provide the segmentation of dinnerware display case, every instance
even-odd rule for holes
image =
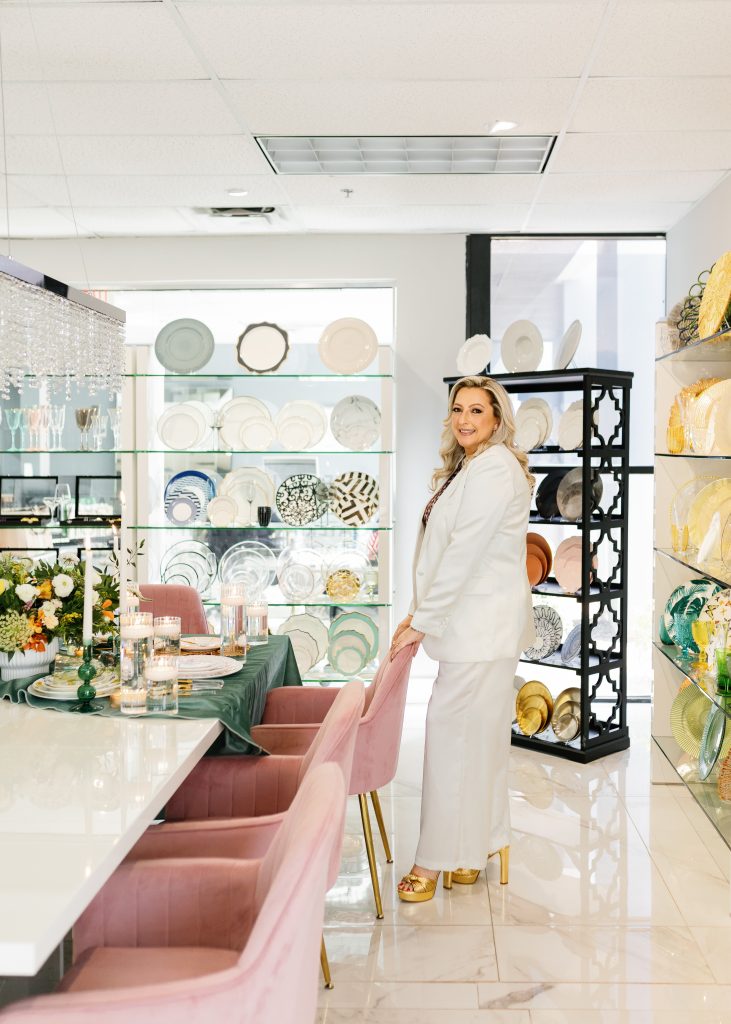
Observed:
[[[671,728],[671,710],[681,687],[692,686],[699,705],[698,714],[703,718],[716,712],[725,716],[726,738],[731,734],[731,703],[716,691],[714,671],[708,671],[700,660],[683,658],[677,645],[663,643],[657,628],[670,594],[677,588],[694,580],[705,579],[724,588],[731,586],[731,566],[711,548],[706,555],[694,546],[687,549],[674,533],[671,512],[677,492],[694,479],[731,479],[731,448],[716,450],[710,455],[698,454],[693,450],[678,453],[668,451],[668,425],[672,406],[679,392],[699,380],[710,378],[731,379],[731,331],[721,333],[658,356],[656,360],[655,427],[655,499],[653,657],[652,743],[652,781],[659,784],[683,783],[726,843],[731,849],[731,801],[722,800],[719,794],[719,775],[724,759],[723,751],[705,780],[699,758],[681,747]]]
[[[559,611],[567,636],[579,629],[581,642],[579,655],[567,664],[562,657],[563,645],[547,657],[534,659],[522,654],[517,672],[527,680],[538,680],[548,686],[554,696],[567,687],[580,687],[580,719],[578,735],[567,741],[558,739],[549,725],[541,734],[524,735],[515,721],[511,736],[512,744],[584,764],[628,747],[630,742],[626,711],[627,690],[628,484],[630,441],[630,396],[633,373],[597,368],[493,375],[517,402],[540,395],[554,409],[553,437],[557,437],[557,414],[577,400],[582,400],[583,424],[581,447],[569,452],[552,442],[529,452],[529,465],[538,485],[551,471],[582,469],[581,514],[576,522],[559,515],[542,516],[532,503],[529,530],[544,534],[555,554],[560,542],[572,537],[581,539],[581,588],[575,593],[567,593],[553,575],[532,589],[534,605],[546,603]],[[601,478],[601,498],[597,501],[597,478]],[[450,388],[457,377],[444,379]]]
[[[131,388],[134,442],[128,474],[123,471],[123,485],[129,500],[130,536],[143,545],[139,558],[139,582],[160,582],[163,559],[174,544],[188,543],[207,546],[217,563],[236,544],[255,541],[268,547],[277,560],[288,547],[327,552],[357,552],[372,562],[367,584],[357,593],[331,597],[324,586],[321,593],[300,601],[283,592],[274,572],[263,595],[268,603],[270,628],[275,634],[292,615],[311,613],[330,626],[338,613],[359,611],[372,616],[379,630],[378,659],[386,652],[391,633],[392,577],[391,573],[393,417],[393,353],[390,346],[379,345],[374,361],[364,370],[351,374],[335,373],[320,362],[316,345],[293,346],[282,366],[271,372],[248,372],[236,362],[236,337],[228,344],[219,343],[207,365],[194,373],[172,373],[158,362],[153,346],[134,346],[134,365],[126,379]],[[298,401],[317,403],[329,416],[338,404],[351,395],[361,395],[380,410],[379,438],[365,450],[351,450],[338,442],[330,429],[311,448],[285,448],[275,439],[259,450],[243,445],[231,446],[231,435],[221,431],[220,410],[233,400],[246,396],[268,407],[276,424],[277,413],[287,403]],[[212,525],[211,521],[227,508],[219,503],[186,525],[170,522],[165,511],[165,485],[176,475],[188,470],[204,474],[216,482],[218,496],[225,493],[221,486],[232,473],[250,468],[275,480],[275,500],[258,492],[251,498],[250,525],[239,518],[235,525]],[[318,520],[302,526],[283,521],[278,512],[276,493],[283,481],[298,473],[316,476],[330,488],[349,473],[357,473],[378,483],[377,508],[369,521],[350,526],[330,508]],[[204,403],[213,413],[213,427],[196,449],[175,450],[161,441],[156,425],[175,403]],[[324,684],[344,682],[346,678],[324,657],[302,675],[305,682]],[[220,605],[220,576],[214,571],[201,596],[210,622],[217,628]],[[258,522],[258,506],[272,506],[272,518],[265,527]],[[377,658],[358,674],[365,679],[375,674]]]

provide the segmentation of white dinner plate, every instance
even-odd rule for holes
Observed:
[[[569,408],[563,413],[559,422],[558,433],[558,442],[560,447],[565,451],[576,450],[582,447],[583,439],[583,409]]]
[[[548,440],[551,434],[553,427],[553,415],[551,407],[546,400],[538,397],[533,397],[522,401],[516,415],[516,422],[523,415],[527,415],[528,411],[532,409],[540,411],[545,421],[546,428],[541,441],[541,445],[545,444]]]
[[[290,451],[300,451],[309,449],[314,444],[311,424],[307,420],[300,417],[293,416],[283,420],[277,420],[277,436],[281,446]]]
[[[379,438],[381,429],[381,415],[378,406],[370,399],[361,395],[350,395],[340,400],[333,408],[330,419],[330,425],[333,436],[343,447],[356,451],[368,450]]]
[[[527,320],[517,320],[510,325],[504,333],[501,345],[501,359],[509,372],[531,372],[537,370],[543,354],[543,339],[540,331],[535,324]]]
[[[483,374],[491,359],[492,351],[492,342],[487,334],[477,334],[466,340],[458,352],[456,363],[458,371],[461,376],[470,376]]]
[[[242,447],[247,450],[254,451],[265,451],[269,449],[276,439],[276,429],[272,420],[256,419],[250,419],[241,424],[239,430],[239,439]]]
[[[309,424],[311,436],[310,446],[316,446],[326,434],[328,422],[327,416],[322,406],[313,401],[305,400],[294,400],[286,403],[281,408],[275,419],[277,430],[280,431],[280,426],[292,418],[304,420]]]
[[[199,320],[187,318],[174,320],[163,327],[158,334],[155,343],[155,354],[161,365],[172,372],[183,373],[191,373],[202,369],[209,361],[215,348],[214,336],[208,327]]]
[[[279,635],[289,633],[293,630],[300,630],[310,635],[317,645],[318,661],[326,655],[328,647],[328,631],[324,622],[315,616],[307,613],[291,615],[278,630]]]
[[[42,679],[31,683],[26,690],[34,696],[44,699],[59,701],[73,701],[78,699],[77,691],[78,687],[67,688],[44,685]],[[119,687],[119,678],[95,685],[96,696],[101,697],[108,696]],[[78,684],[81,685],[81,679]]]
[[[554,362],[554,369],[564,369],[568,367],[576,352],[579,344],[582,332],[582,325],[579,320],[575,320],[570,325],[565,332],[561,340],[558,353]]]
[[[275,324],[264,322],[248,325],[239,337],[236,350],[238,362],[245,369],[257,373],[267,373],[276,371],[286,359],[289,351],[288,333]]]
[[[236,501],[229,496],[223,495],[219,495],[209,501],[207,511],[209,520],[213,526],[220,527],[227,527],[233,524],[236,518],[238,509]]]
[[[197,448],[209,437],[213,424],[213,413],[203,403],[191,401],[173,405],[164,411],[157,423],[157,431],[161,441],[169,448],[175,450],[188,450]]]
[[[190,655],[185,657],[180,666],[179,674],[180,678],[201,679],[222,677],[235,674],[241,670],[242,664],[235,659],[219,655],[202,654],[200,655]]]
[[[237,503],[237,518],[243,523],[248,524],[256,518],[256,511],[258,506],[275,506],[275,487],[272,478],[265,472],[255,467],[242,467],[231,471],[226,475],[219,488],[219,495],[230,497]],[[250,482],[253,486],[253,493],[250,503],[247,495],[247,489]]]
[[[318,342],[319,353],[323,363],[332,371],[339,374],[357,374],[366,369],[376,356],[378,349],[378,340],[372,328],[362,320],[354,318],[343,318],[335,321],[325,328]]]

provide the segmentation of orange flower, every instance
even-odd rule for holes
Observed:
[[[30,638],[24,648],[26,650],[33,650],[39,652],[45,651],[46,647],[46,638],[41,635]]]
[[[38,598],[42,600],[50,600],[52,596],[52,586],[50,580],[46,580],[38,584],[38,589],[39,591]]]

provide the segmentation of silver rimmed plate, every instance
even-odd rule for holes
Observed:
[[[296,629],[310,635],[316,644],[318,661],[326,655],[328,647],[328,631],[325,623],[314,615],[307,613],[291,615],[282,625],[277,632],[281,635],[290,633]]]
[[[175,450],[188,450],[198,448],[209,436],[213,426],[213,413],[204,403],[193,401],[172,405],[162,413],[157,424],[157,431],[161,441],[169,448]]]
[[[313,437],[311,424],[307,420],[300,417],[291,416],[277,425],[277,438],[284,449],[291,451],[305,451],[313,446]]]
[[[326,513],[328,505],[328,494],[327,487],[320,478],[312,474],[293,474],[282,482],[276,492],[276,508],[283,522],[292,526],[305,526],[318,520]]]
[[[565,332],[560,343],[558,353],[554,362],[554,369],[564,369],[568,367],[572,360],[578,348],[582,332],[582,325],[579,320],[575,320],[570,325]]]
[[[344,523],[349,526],[362,526],[367,524],[378,511],[380,496],[378,481],[365,472],[349,472],[336,477],[331,486],[329,499],[331,511]]]
[[[324,330],[318,342],[319,353],[323,363],[332,371],[339,374],[357,374],[366,369],[372,362],[378,352],[378,341],[374,331],[367,322],[354,318],[342,318],[328,325]]]
[[[535,324],[527,320],[516,320],[506,330],[501,343],[501,358],[508,372],[531,372],[537,370],[543,354],[543,339],[540,331]]]
[[[363,451],[369,449],[379,439],[381,427],[381,415],[378,406],[369,398],[359,395],[351,395],[339,401],[333,409],[330,419],[330,425],[333,436],[343,447],[356,451]]]
[[[285,447],[293,448],[294,446],[285,443],[284,438],[287,431],[287,425],[290,420],[305,421],[308,426],[306,443],[300,447],[306,448],[313,447],[321,441],[327,430],[327,416],[323,408],[316,402],[305,400],[293,400],[282,406],[275,420],[277,432]]]
[[[256,509],[260,506],[274,506],[275,486],[271,477],[264,471],[256,467],[240,467],[227,474],[218,489],[218,494],[230,497],[235,501],[238,509],[237,518],[242,524],[249,525],[256,519]]]
[[[155,354],[161,365],[172,372],[181,373],[191,373],[200,370],[208,363],[215,349],[215,342],[213,334],[205,324],[195,319],[184,318],[174,320],[163,327],[158,334],[155,343]]]
[[[276,559],[270,548],[258,541],[242,541],[229,548],[221,558],[219,564],[219,577],[222,583],[243,583],[251,597],[256,593],[260,593],[270,586],[274,581],[276,569]]]
[[[273,323],[263,322],[248,325],[239,337],[236,350],[238,363],[245,369],[255,373],[265,373],[274,372],[280,367],[287,357],[289,350],[288,334],[285,330]]]
[[[469,338],[461,347],[458,353],[456,363],[458,372],[462,376],[482,375],[491,359],[492,351],[492,342],[488,334],[476,334]]]
[[[161,560],[160,575],[163,583],[193,586],[201,595],[205,594],[210,588],[216,577],[217,569],[217,562],[215,554],[204,542],[190,540],[178,542],[170,547]]]
[[[245,426],[253,423],[262,424],[267,424],[269,428],[268,432],[274,437],[273,423],[269,409],[263,402],[251,396],[240,396],[229,401],[223,405],[219,412],[218,418],[220,439],[227,448],[235,450],[243,446],[252,447],[244,442],[243,431]],[[262,449],[269,446],[263,444]]]

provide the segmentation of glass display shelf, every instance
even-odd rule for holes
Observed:
[[[392,607],[391,603],[376,601],[316,601],[300,602],[267,600],[268,608],[289,608],[293,609],[302,607],[339,608],[363,607],[368,608],[388,608]],[[220,607],[220,599],[204,598],[202,602],[205,607]]]
[[[520,656],[519,660],[520,662],[571,671],[576,674],[581,675],[581,666],[575,662],[571,664],[567,664],[563,662],[561,654],[562,650],[562,645],[552,654],[546,658],[538,659],[532,659]],[[588,671],[595,672],[601,669],[607,669],[621,665],[620,659],[610,659],[602,660],[596,655],[590,655]]]
[[[189,457],[199,455],[236,455],[291,456],[342,455],[346,456],[393,455],[395,450],[362,450],[356,451],[348,449],[328,450],[311,448],[303,450],[279,449],[256,450],[244,449],[240,450],[232,449],[136,449],[124,454],[162,454]]]
[[[377,665],[369,665],[360,672],[353,676],[345,676],[335,670],[328,664],[319,669],[316,666],[305,673],[302,677],[303,684],[324,686],[345,684],[353,679],[359,679],[368,685],[372,681],[377,671]]]
[[[209,524],[183,525],[168,523],[170,524],[129,524],[128,529],[136,531],[186,531],[229,532],[247,531],[290,532],[389,532],[393,530],[393,526],[373,526],[321,525],[295,526],[279,524],[271,524],[265,527],[258,525],[216,527]]]
[[[331,373],[311,373],[291,374],[275,372],[258,374],[234,373],[212,373],[178,374],[169,372],[149,373],[127,373],[123,376],[128,379],[164,379],[177,382],[188,381],[194,384],[201,380],[243,380],[258,381],[264,379],[284,379],[310,381],[353,381],[373,379],[393,379],[394,373],[364,373],[344,375]]]
[[[536,512],[531,511],[529,517],[529,522],[544,525],[567,526],[575,527],[582,530],[586,524],[590,529],[600,529],[605,528],[608,523],[613,527],[624,525],[624,517],[613,515],[605,515],[601,517],[595,516],[591,516],[587,524],[582,520],[577,521],[566,519],[561,516],[545,517]]]
[[[714,562],[712,573],[708,567],[702,567],[689,559],[688,557],[682,557],[671,549],[659,547],[653,549],[659,554],[683,566],[693,572],[725,587],[731,586],[731,566],[726,567]]]
[[[67,520],[59,524],[49,524],[46,517],[39,517],[29,516],[19,520],[14,519],[5,521],[0,519],[0,530],[14,529],[31,530],[37,530],[41,532],[66,530],[71,529],[78,530],[82,529],[87,530],[91,529],[110,530],[115,526],[119,527],[120,518],[110,519]]]
[[[92,455],[123,454],[134,454],[134,450],[128,449],[101,449],[97,450],[75,449],[40,449],[34,448],[32,449],[12,449],[0,450],[0,456],[7,455],[39,455],[43,454],[56,455],[67,455],[71,454]]]
[[[583,596],[581,592],[574,593],[566,592],[555,578],[549,577],[542,583],[532,587],[532,593],[541,596],[566,598],[581,602]],[[589,601],[604,600],[610,600],[624,595],[624,588],[613,586],[605,588],[603,593],[597,585],[590,585]]]
[[[688,453],[655,452],[655,458],[683,459],[699,459],[715,461],[722,460],[731,460],[731,454],[726,455],[716,454],[705,455],[692,452]]]
[[[685,752],[672,736],[653,735],[652,739],[689,791],[726,844],[731,847],[731,802],[720,800],[717,784],[717,768],[715,768],[707,780],[701,781],[698,774],[698,760]]]
[[[708,670],[708,666],[682,658],[678,647],[674,645],[664,645],[653,639],[653,646],[658,650],[701,692],[707,697],[708,701],[723,710],[727,717],[731,718],[731,703],[728,695],[716,692],[716,678],[714,673]]]
[[[731,360],[731,328],[725,328],[714,335],[695,341],[676,350],[656,357],[656,362],[675,361],[687,361],[694,362]]]

